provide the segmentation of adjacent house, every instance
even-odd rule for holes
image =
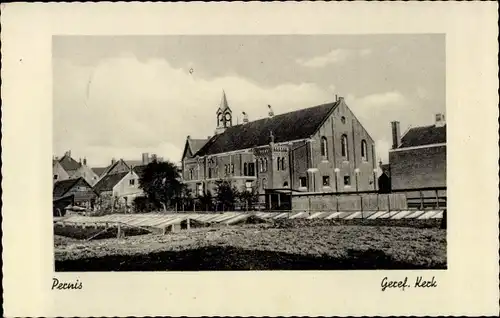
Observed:
[[[400,134],[400,126],[399,122],[395,121],[391,123],[393,142],[393,146],[389,153],[389,167],[392,189],[402,189],[446,186],[446,123],[444,114],[436,114],[435,119],[435,123],[432,125],[410,128],[402,137]]]
[[[116,172],[112,171],[101,178],[96,184],[93,189],[100,196],[103,201],[115,202],[115,199],[118,203],[127,205],[129,207],[135,197],[143,195],[143,191],[139,187],[139,180],[144,170],[145,166],[140,165],[130,169],[127,171],[122,171]]]
[[[91,168],[87,166],[87,162],[85,157],[82,162],[81,158],[78,162],[71,157],[71,151],[67,151],[63,157],[53,159],[53,182],[62,181],[62,180],[83,178],[91,185],[95,184],[98,180],[98,176]]]
[[[189,135],[185,144],[182,161],[182,181],[198,196],[208,190],[213,191],[217,180],[226,179],[240,189],[256,189],[260,193],[265,193],[269,189],[281,189],[286,188],[306,192],[349,192],[376,189],[377,182],[374,141],[341,97],[330,103],[302,109],[292,112],[275,115],[270,104],[268,117],[250,122],[246,113],[242,124],[232,125],[233,114],[224,92],[215,115],[216,123],[215,135],[207,139],[193,139]]]
[[[73,197],[72,202],[78,206],[87,208],[92,209],[97,199],[97,194],[92,188],[92,187],[84,178],[80,177],[81,178],[69,179],[55,182],[53,188],[53,201],[57,202],[64,198]],[[59,211],[62,213],[64,214],[64,211]]]

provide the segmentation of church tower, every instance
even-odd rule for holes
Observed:
[[[217,111],[217,127],[215,133],[215,134],[219,134],[225,131],[225,129],[232,126],[232,112],[228,105],[227,99],[224,91],[223,89],[221,101],[219,107]]]

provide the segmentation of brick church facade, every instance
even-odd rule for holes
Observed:
[[[334,102],[282,114],[274,115],[270,106],[268,118],[251,121],[246,116],[242,124],[233,125],[233,114],[224,92],[216,116],[217,127],[214,136],[204,139],[193,139],[188,135],[185,145],[182,161],[182,178],[195,195],[201,195],[208,190],[213,193],[217,180],[228,180],[240,190],[255,188],[262,195],[266,189],[289,189],[305,192],[345,192],[375,190],[377,185],[376,174],[375,146],[373,140],[346,104],[344,98],[340,97]]]

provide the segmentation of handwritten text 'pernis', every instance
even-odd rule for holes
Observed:
[[[77,279],[76,281],[72,282],[60,282],[57,278],[53,278],[52,287],[51,289],[54,290],[80,290],[83,288],[83,284]]]

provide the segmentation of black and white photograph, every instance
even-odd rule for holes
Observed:
[[[71,36],[53,36],[53,202],[55,271],[179,271],[256,270],[447,269],[446,214],[446,160],[445,35],[439,34],[393,35],[365,35]]]
[[[1,156],[2,264],[3,309],[5,317],[71,317],[312,316],[489,316],[499,314],[499,185],[498,4],[493,2],[398,1],[310,2],[249,2],[186,2],[6,3],[1,5],[2,152]]]

